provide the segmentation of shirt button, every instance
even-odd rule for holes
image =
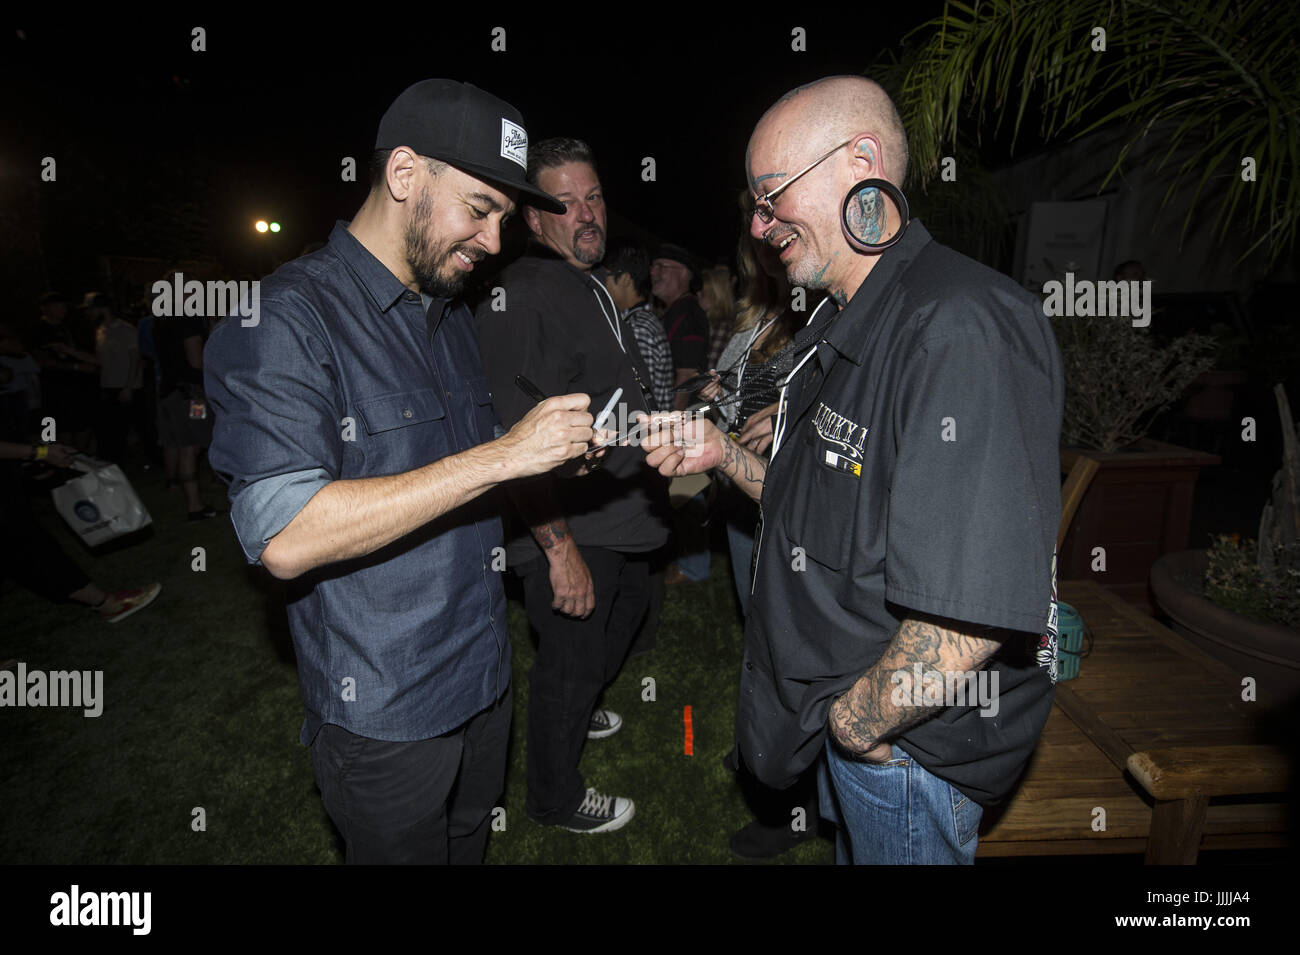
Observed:
[[[418,299],[418,295],[414,292],[408,291],[405,295],[406,300],[409,302],[413,302]]]
[[[408,408],[409,409],[404,409],[402,413],[403,417],[408,419],[413,416],[412,410]]]
[[[753,666],[752,662],[746,661],[745,666],[747,670],[753,670]]]

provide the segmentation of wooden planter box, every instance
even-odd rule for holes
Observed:
[[[1148,584],[1152,564],[1163,554],[1187,549],[1195,486],[1201,468],[1220,464],[1220,458],[1216,455],[1144,438],[1130,449],[1109,453],[1062,448],[1062,470],[1068,470],[1080,454],[1098,461],[1100,467],[1074,517],[1058,558],[1058,579],[1091,579],[1150,614],[1156,612]],[[1093,548],[1105,548],[1106,572],[1093,572]]]

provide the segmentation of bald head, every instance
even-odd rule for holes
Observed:
[[[747,176],[754,195],[767,197],[749,223],[751,236],[774,249],[791,285],[827,290],[841,305],[858,289],[880,254],[874,248],[885,248],[904,225],[902,209],[882,188],[859,185],[870,180],[885,180],[901,188],[908,165],[907,139],[893,102],[878,84],[859,76],[828,77],[789,92],[763,115],[751,136],[746,156]]]
[[[829,77],[795,88],[780,98],[761,118],[751,138],[746,161],[760,137],[780,152],[789,146],[808,156],[808,161],[859,133],[871,133],[879,142],[883,155],[877,159],[879,167],[878,175],[901,187],[906,175],[908,160],[907,137],[898,113],[891,99],[879,84],[862,76],[847,75]]]

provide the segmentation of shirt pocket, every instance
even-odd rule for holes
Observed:
[[[375,435],[410,426],[441,419],[445,416],[445,409],[434,389],[421,389],[416,391],[404,392],[365,399],[357,402],[357,409],[367,433]]]
[[[861,480],[850,472],[839,471],[813,462],[805,462],[805,474],[797,489],[791,489],[794,497],[791,509],[791,518],[787,526],[792,545],[802,548],[806,557],[827,568],[838,571],[848,566],[854,542],[855,515]]]
[[[477,442],[481,443],[495,439],[494,428],[497,416],[492,403],[492,396],[485,376],[471,376],[466,379],[468,390],[473,404],[472,413],[474,419],[472,423],[477,432]]]

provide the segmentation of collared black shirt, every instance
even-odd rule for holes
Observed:
[[[340,221],[325,248],[284,265],[261,284],[259,320],[247,327],[232,317],[218,325],[205,348],[205,390],[216,411],[210,456],[213,468],[229,482],[232,521],[249,562],[258,562],[267,543],[330,481],[402,474],[493,439],[495,422],[470,310],[460,302],[435,300],[427,306],[360,243]],[[458,508],[369,555],[320,567],[286,583],[287,609],[307,715],[299,739],[308,745],[323,723],[337,724],[358,735],[392,741],[422,740],[451,731],[498,699],[509,684],[510,662],[503,582],[494,550],[502,545],[501,519],[480,499]]]
[[[489,296],[476,309],[480,347],[495,407],[505,427],[512,426],[536,404],[514,382],[521,374],[549,396],[580,392],[590,396],[590,413],[599,414],[618,387],[624,391],[606,427],[634,426],[634,413],[653,410],[653,395],[646,399],[641,385],[650,386],[651,379],[639,352],[633,328],[623,321],[598,276],[575,268],[549,250],[533,243],[527,253],[503,270],[497,284],[503,294]],[[609,447],[602,468],[582,477],[549,477],[559,511],[577,544],[630,552],[657,550],[667,539],[667,526],[660,511],[658,478],[645,464],[645,454],[639,447]],[[506,549],[511,566],[541,556],[540,547],[520,522]]]
[[[1053,555],[1059,512],[1059,434],[1063,402],[1062,370],[1054,336],[1038,301],[1005,277],[934,242],[919,221],[913,220],[898,245],[886,252],[842,312],[820,317],[798,337],[821,344],[790,386],[790,419],[764,482],[761,534],[742,675],[738,737],[745,760],[767,784],[785,787],[814,760],[824,742],[830,704],[878,660],[909,610],[1014,631],[986,669],[997,672],[996,716],[976,705],[950,706],[895,739],[921,765],[985,806],[1005,798],[1036,742],[1050,707],[1055,670]]]

